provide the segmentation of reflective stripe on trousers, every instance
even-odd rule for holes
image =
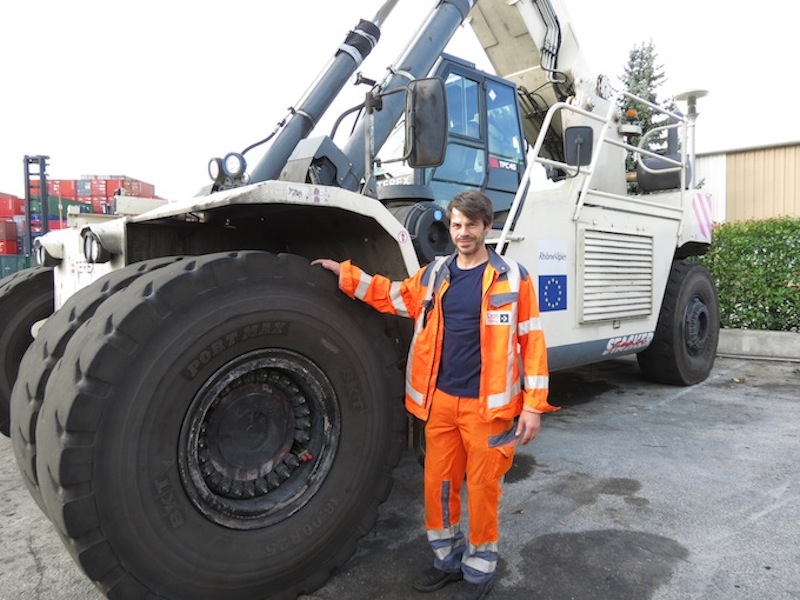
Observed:
[[[426,447],[424,476],[425,490],[425,518],[428,538],[435,555],[434,566],[445,571],[457,571],[459,561],[466,579],[478,584],[492,577],[496,567],[498,554],[498,513],[502,478],[511,466],[515,445],[513,433],[514,421],[497,419],[487,423],[479,419],[479,400],[472,398],[461,398],[449,395],[437,389],[432,396],[430,414],[425,430]],[[464,537],[460,530],[461,512],[461,487],[466,477],[470,528],[468,548],[464,547]]]

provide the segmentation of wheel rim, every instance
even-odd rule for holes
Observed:
[[[700,354],[706,346],[709,333],[709,322],[710,324],[709,310],[707,306],[700,297],[694,296],[687,306],[685,321],[685,327],[686,345],[688,352],[692,355]]]
[[[338,444],[340,425],[338,406],[332,386],[319,367],[303,356],[284,349],[263,349],[238,357],[219,368],[196,394],[184,418],[179,449],[179,461],[182,480],[188,496],[201,513],[214,522],[234,529],[258,529],[285,519],[305,505],[314,495],[330,471]]]

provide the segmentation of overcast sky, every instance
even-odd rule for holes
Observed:
[[[126,175],[155,184],[158,195],[174,199],[190,196],[207,182],[207,159],[241,149],[269,133],[291,105],[295,104],[359,18],[373,18],[381,0],[210,1],[126,0],[41,0],[35,3],[3,2],[0,44],[0,190],[23,195],[23,155],[50,155],[49,177],[74,180],[85,174]],[[669,3],[584,0],[563,0],[587,60],[596,72],[608,74],[616,84],[634,45],[652,40],[667,78],[658,95],[663,98],[691,89],[707,89],[711,94],[699,102],[698,152],[800,141],[800,120],[792,116],[799,86],[795,75],[797,4],[784,0],[761,0],[748,11],[719,0],[673,0]],[[384,25],[381,42],[360,70],[379,80],[431,6],[434,0],[402,0]],[[471,48],[471,31],[461,32],[455,50]],[[365,88],[350,92],[358,102]]]

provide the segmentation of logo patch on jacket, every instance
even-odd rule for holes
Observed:
[[[510,324],[511,318],[511,311],[486,311],[486,325],[505,325]]]

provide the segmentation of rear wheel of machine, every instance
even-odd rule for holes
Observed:
[[[112,272],[70,296],[61,308],[48,318],[27,350],[19,366],[19,374],[11,394],[10,410],[11,426],[10,436],[16,460],[24,482],[30,493],[41,509],[45,508],[41,497],[36,469],[36,427],[41,406],[44,399],[45,386],[57,361],[63,354],[67,344],[77,329],[92,316],[98,307],[143,274],[180,260],[174,256],[136,263]]]
[[[0,281],[0,433],[8,437],[10,429],[10,398],[22,358],[32,341],[31,328],[35,323],[48,317],[54,311],[54,293],[52,269],[43,267],[35,267],[20,271]]]
[[[714,364],[719,336],[719,309],[715,285],[707,269],[702,265],[685,261],[674,261],[670,275],[654,338],[649,347],[637,355],[639,367],[646,378],[655,382],[683,386],[696,384],[707,378]]]
[[[92,319],[74,334],[48,382],[37,430],[39,480],[48,513],[78,563],[108,596],[118,598],[160,597],[174,599],[292,598],[315,589],[354,552],[357,541],[374,525],[378,505],[389,493],[392,469],[403,450],[402,377],[394,344],[386,335],[382,317],[340,293],[331,274],[297,256],[244,252],[203,256],[144,275],[99,308]]]

